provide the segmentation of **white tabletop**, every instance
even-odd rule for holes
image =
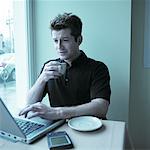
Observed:
[[[123,122],[118,121],[102,120],[103,126],[99,129],[95,131],[89,132],[82,132],[76,131],[68,127],[67,123],[55,130],[58,131],[66,131],[70,137],[73,143],[74,147],[74,149],[79,150],[123,150],[125,145],[125,136],[126,132],[125,123]],[[31,144],[28,145],[23,143],[17,142],[19,143],[14,143],[4,139],[0,138],[0,150],[18,150],[16,149],[25,150],[48,150],[47,140],[46,136]]]

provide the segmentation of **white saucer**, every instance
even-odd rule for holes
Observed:
[[[92,131],[97,129],[101,127],[102,125],[102,123],[100,119],[92,116],[80,116],[82,117],[77,117],[73,118],[68,121],[68,126],[72,128],[73,129],[80,131]]]

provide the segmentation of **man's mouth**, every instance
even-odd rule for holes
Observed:
[[[59,51],[58,53],[62,55],[66,54],[68,52],[66,51]]]

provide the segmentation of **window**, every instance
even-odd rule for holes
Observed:
[[[0,91],[1,95],[0,95],[4,102],[7,103],[9,100],[10,107],[11,105],[10,109],[15,106],[11,103],[13,103],[13,99],[16,99],[16,74],[15,57],[14,38],[14,27],[13,8],[13,1],[11,0],[6,0],[4,1],[0,1]]]
[[[29,88],[28,70],[28,58],[27,25],[27,1],[25,0],[21,1],[11,0],[7,0],[3,1],[0,1],[0,79],[0,91],[2,100],[4,101],[10,111],[15,114],[18,114],[19,109],[20,109],[25,106],[25,101],[28,88]]]

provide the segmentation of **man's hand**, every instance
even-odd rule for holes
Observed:
[[[42,103],[38,102],[36,103],[31,105],[24,108],[19,114],[19,116],[23,115],[27,116],[28,119],[35,117],[37,117],[37,116],[42,118],[45,119],[50,120],[54,120],[59,119],[57,113],[60,112],[56,109],[51,107],[49,107],[46,105]],[[33,113],[28,113],[31,112]]]
[[[45,65],[43,70],[40,76],[44,79],[45,83],[46,82],[50,79],[52,79],[57,78],[62,75],[59,70],[60,70],[60,66],[61,67],[59,62],[55,61],[51,61]]]

